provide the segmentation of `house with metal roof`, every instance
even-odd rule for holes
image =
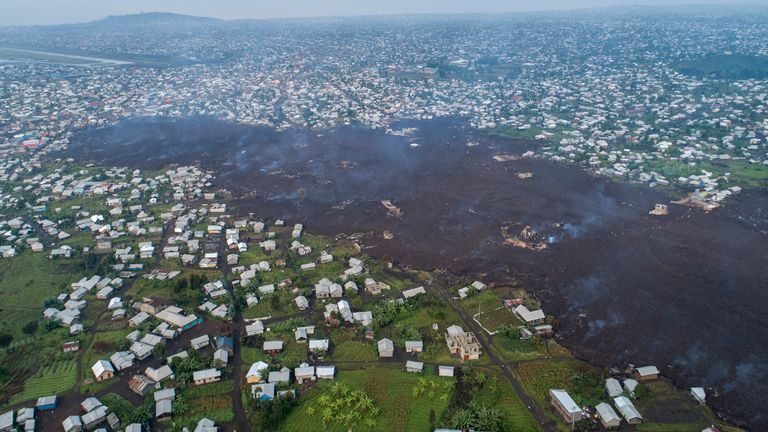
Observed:
[[[614,398],[614,404],[619,412],[630,425],[642,423],[643,419],[639,412],[633,404],[629,398],[622,396]]]
[[[550,389],[550,400],[551,404],[555,409],[568,424],[571,424],[583,420],[585,417],[582,409],[565,390],[559,389]]]
[[[608,403],[603,402],[599,404],[595,407],[597,415],[601,423],[605,429],[613,429],[619,427],[621,422],[621,418],[618,415]]]

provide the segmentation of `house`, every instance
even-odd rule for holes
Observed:
[[[628,398],[624,396],[620,396],[615,398],[614,399],[614,404],[619,412],[630,425],[642,423],[643,419],[639,412]]]
[[[233,339],[229,337],[220,336],[216,338],[216,345],[217,349],[225,350],[229,355],[234,355],[234,350]]]
[[[197,351],[205,347],[209,346],[210,342],[210,337],[206,334],[193,339],[190,342],[192,348]]]
[[[407,372],[418,373],[423,373],[424,363],[422,362],[408,360],[406,363],[406,370]]]
[[[454,367],[452,366],[438,366],[438,375],[442,377],[453,377],[454,375]]]
[[[83,432],[83,424],[79,416],[74,415],[66,418],[62,423],[62,425],[64,432]]]
[[[50,396],[46,396],[38,398],[36,405],[36,409],[40,411],[51,410],[55,409],[57,405],[57,395],[52,395]]]
[[[295,378],[299,384],[303,384],[305,380],[315,380],[315,366],[311,366],[306,363],[302,363],[300,366],[294,369],[294,374]]]
[[[160,382],[164,380],[173,376],[173,371],[168,365],[164,365],[159,368],[155,369],[151,367],[147,367],[144,372],[145,372],[146,376],[155,382]]]
[[[193,382],[197,385],[202,385],[214,382],[220,381],[221,377],[221,371],[212,367],[211,369],[207,369],[193,372]]]
[[[263,350],[271,355],[275,355],[282,351],[283,347],[283,342],[279,340],[274,341],[265,341],[263,344]]]
[[[84,400],[81,404],[81,408],[87,413],[92,411],[97,408],[104,405],[103,404],[99,399],[98,399],[94,397],[89,397]]]
[[[14,411],[8,411],[0,416],[0,432],[16,432],[16,429],[14,427]]]
[[[256,335],[261,334],[264,332],[264,327],[263,323],[259,320],[256,320],[256,321],[250,324],[246,325],[245,329],[246,331],[246,335],[248,336],[252,336]]]
[[[252,385],[251,389],[254,399],[260,401],[264,401],[273,400],[275,397],[275,383],[263,383],[261,384],[256,384]]]
[[[110,358],[111,362],[118,371],[121,371],[128,368],[132,367],[134,362],[135,356],[132,352],[128,351],[118,351],[113,354]]]
[[[385,338],[378,341],[377,345],[379,354],[379,357],[383,358],[387,357],[391,358],[394,354],[394,346],[393,341],[387,338]]]
[[[172,414],[172,400],[162,400],[157,402],[156,403],[156,418],[159,419],[170,417]]]
[[[213,354],[213,361],[220,367],[227,367],[229,359],[229,354],[227,350],[221,349],[217,349]]]
[[[415,297],[421,294],[425,294],[426,292],[423,286],[418,287],[402,291],[402,295],[404,299],[408,299],[414,297]]]
[[[584,414],[582,410],[565,390],[559,389],[550,389],[550,402],[555,409],[568,424],[571,424],[580,421],[584,419]]]
[[[138,341],[132,344],[129,350],[135,357],[137,359],[140,361],[145,359],[152,355],[153,350],[152,346],[142,342]]]
[[[334,379],[335,373],[335,366],[316,366],[316,375],[318,379]]]
[[[481,353],[481,347],[479,342],[473,333],[469,332],[464,332],[460,326],[456,325],[452,325],[446,329],[445,337],[448,348],[451,353],[458,354],[461,359],[465,360],[471,360],[478,359]]]
[[[329,351],[329,339],[310,339],[309,342],[309,347],[308,347],[311,352],[319,353],[323,353]]]
[[[405,344],[405,349],[407,353],[421,353],[423,350],[423,342],[421,341],[406,341]]]
[[[162,400],[169,400],[171,401],[175,399],[176,392],[174,388],[167,388],[165,389],[156,391],[153,395],[155,402],[158,402]]]
[[[690,392],[692,396],[695,400],[701,404],[705,404],[706,402],[706,393],[703,387],[691,387]]]
[[[92,367],[92,371],[94,375],[97,382],[100,382],[113,377],[115,372],[113,365],[108,361],[99,359]]]
[[[70,342],[65,342],[63,345],[63,352],[74,352],[79,350],[80,345],[79,341],[68,341]]]
[[[595,407],[597,415],[601,423],[605,429],[613,429],[619,427],[622,420],[609,404],[603,402]]]
[[[119,430],[120,426],[120,421],[117,415],[113,412],[112,412],[107,415],[106,419],[108,424],[113,431]]]
[[[126,426],[125,432],[143,432],[142,425],[139,423],[133,423]]]
[[[268,377],[268,383],[277,383],[290,384],[290,371],[287,367],[283,367],[280,371],[270,371]]]
[[[129,319],[128,323],[130,327],[137,327],[145,321],[150,318],[150,316],[147,312],[141,311]]]
[[[83,415],[81,418],[83,424],[86,429],[92,429],[97,425],[105,421],[107,413],[106,411],[106,407],[100,406],[93,410]]]
[[[135,375],[128,381],[129,388],[135,393],[141,396],[146,396],[156,383],[144,375]]]
[[[631,379],[625,379],[623,382],[623,386],[625,390],[626,391],[631,395],[633,396],[635,390],[639,384],[636,380],[629,378]]]
[[[658,379],[659,371],[656,366],[645,366],[636,368],[634,374],[635,378],[639,381],[652,381]]]
[[[623,393],[623,389],[621,385],[617,379],[613,378],[608,378],[605,383],[606,393],[611,397],[615,397],[619,396]]]
[[[540,324],[544,322],[546,317],[543,311],[540,309],[533,311],[529,310],[525,305],[519,305],[514,308],[514,312],[525,324],[529,325],[533,325]]]
[[[306,297],[302,296],[299,296],[295,298],[295,302],[299,310],[303,311],[307,309],[309,307],[309,303]]]
[[[263,378],[263,374],[269,369],[269,365],[261,360],[257,362],[252,364],[246,375],[246,381],[248,384],[252,384],[261,382]]]

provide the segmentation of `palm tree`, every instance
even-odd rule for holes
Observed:
[[[316,413],[316,411],[314,407],[308,407],[307,410],[307,414],[310,416],[314,416]]]

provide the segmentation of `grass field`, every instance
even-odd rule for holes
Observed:
[[[2,307],[3,312],[0,318],[0,331],[8,332],[15,338],[24,337],[21,328],[30,321],[41,319],[44,300],[53,297],[66,290],[72,281],[79,279],[79,273],[70,269],[59,268],[60,262],[50,260],[43,254],[35,254],[28,252],[14,258],[0,260],[0,295],[3,299]]]
[[[486,329],[492,332],[498,331],[499,328],[506,325],[518,325],[521,323],[510,310],[503,306],[498,308],[484,311],[479,315],[476,318]]]
[[[9,403],[13,404],[29,400],[37,399],[38,397],[59,394],[68,391],[75,385],[77,377],[77,365],[75,359],[58,361],[51,365],[41,369],[37,374],[31,377],[25,382],[23,391],[12,396]]]
[[[332,355],[334,361],[376,361],[378,358],[377,348],[372,343],[368,343],[349,340],[351,341],[346,341],[333,348]]]
[[[373,428],[366,425],[354,425],[350,430],[357,431],[364,430],[372,432],[379,431],[430,431],[429,414],[431,410],[435,410],[435,418],[439,419],[446,408],[450,399],[450,390],[430,398],[425,396],[414,397],[412,391],[423,375],[411,374],[392,368],[377,367],[368,369],[339,371],[337,380],[348,384],[352,390],[363,390],[373,399],[374,405],[381,411]],[[314,430],[322,424],[322,417],[317,413],[310,415],[307,410],[315,404],[315,400],[320,397],[331,383],[323,381],[308,393],[300,397],[300,404],[289,416],[283,425],[282,431]],[[332,423],[322,425],[322,430],[331,431],[346,432],[348,428]],[[427,376],[428,380],[446,380],[446,378],[438,378],[434,376]]]
[[[496,378],[501,390],[499,398],[493,401],[488,401],[488,405],[494,406],[502,411],[505,423],[509,426],[509,430],[517,432],[534,432],[540,430],[538,424],[528,408],[520,399],[512,388],[498,370],[488,368],[487,373]]]

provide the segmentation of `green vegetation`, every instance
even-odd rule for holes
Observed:
[[[15,394],[11,398],[10,403],[12,404],[35,399],[39,397],[64,393],[69,390],[75,385],[77,377],[77,365],[75,360],[66,360],[64,361],[58,361],[46,367],[40,369],[38,373],[26,380],[23,391]]]
[[[373,407],[379,410],[373,425],[365,421],[369,419],[362,416],[352,423],[352,430],[393,431],[429,430],[430,412],[435,411],[435,418],[439,419],[447,407],[450,399],[450,390],[440,386],[435,391],[435,397],[414,396],[414,389],[418,384],[420,378],[441,382],[446,379],[422,376],[384,367],[376,367],[368,369],[338,371],[337,382],[345,384],[350,391],[362,391],[371,399]],[[319,382],[315,387],[301,397],[299,406],[285,420],[282,430],[287,431],[315,429],[322,422],[323,414],[318,407],[320,398],[328,393],[333,384],[328,382]],[[323,430],[344,432],[349,429],[345,423],[325,422]]]
[[[575,360],[542,360],[521,363],[515,372],[530,396],[534,398],[541,407],[549,406],[549,390],[553,388],[562,388],[568,391],[577,403],[583,406],[593,406],[606,399],[603,377],[599,371],[585,363]],[[562,419],[551,410],[544,409],[545,413],[558,423],[562,423]]]
[[[144,405],[134,406],[132,403],[116,393],[109,393],[99,398],[109,409],[117,415],[123,425],[125,425],[136,422],[141,423],[148,423],[152,415],[147,410]]]
[[[497,331],[504,326],[520,324],[520,322],[510,310],[503,306],[498,308],[482,312],[475,318],[487,329],[493,332]]]
[[[371,343],[349,340],[335,346],[332,352],[334,361],[376,361],[378,358],[377,348]]]
[[[0,260],[0,295],[3,299],[3,313],[0,319],[0,332],[6,332],[17,339],[25,336],[22,328],[29,322],[31,317],[41,318],[45,300],[56,296],[60,293],[66,291],[70,283],[78,279],[79,273],[74,271],[58,262],[49,260],[45,255],[40,253],[34,254],[30,252],[14,258]]]

